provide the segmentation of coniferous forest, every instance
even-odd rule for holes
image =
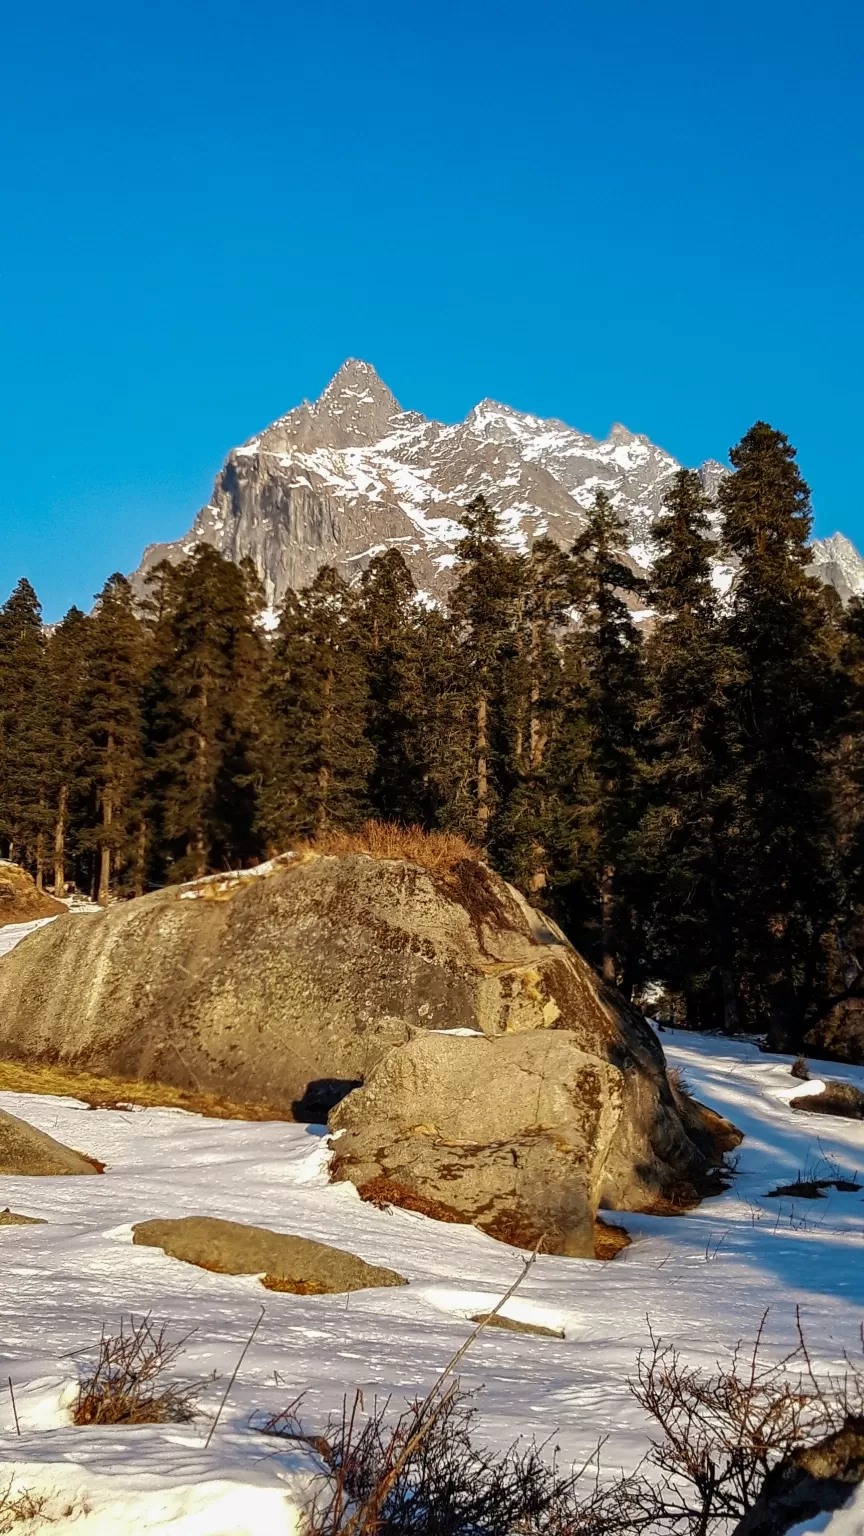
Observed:
[[[776,1047],[796,1049],[864,991],[864,603],[842,608],[835,593],[807,575],[810,496],[785,435],[757,422],[731,454],[733,473],[719,486],[720,548],[697,473],[679,471],[654,530],[654,565],[647,584],[627,566],[614,508],[602,493],[570,551],[540,537],[526,556],[502,549],[496,513],[480,498],[467,506],[447,613],[418,602],[409,570],[395,549],[373,559],[353,586],[325,567],[305,590],[289,594],[273,635],[259,625],[264,598],[254,570],[200,544],[180,565],[159,565],[141,602],[121,575],[110,576],[89,615],[75,609],[46,632],[36,594],[23,579],[0,610],[0,851],[28,866],[40,885],[62,892],[72,882],[102,902],[255,860],[333,829],[354,829],[370,818],[458,832],[559,923],[578,947],[631,998],[662,995],[658,1008],[681,1026],[766,1033]],[[731,591],[719,596],[710,569],[719,553],[736,568]],[[630,615],[634,605],[657,615],[640,633]]]

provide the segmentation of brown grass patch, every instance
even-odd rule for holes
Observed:
[[[427,832],[418,825],[407,826],[368,820],[356,831],[332,830],[322,833],[307,845],[300,846],[296,851],[301,852],[305,849],[314,853],[340,857],[356,854],[363,854],[381,860],[406,860],[415,863],[432,872],[448,872],[463,860],[481,860],[483,855],[458,834],[447,832]]]
[[[595,1258],[603,1261],[613,1261],[620,1252],[631,1244],[632,1240],[626,1230],[619,1225],[605,1221],[598,1217],[595,1221],[594,1232],[594,1238]]]
[[[465,1216],[439,1201],[422,1197],[394,1180],[382,1175],[368,1181],[357,1188],[361,1199],[381,1209],[394,1206],[421,1214],[432,1219],[453,1224],[469,1224]],[[331,1178],[337,1174],[338,1160],[334,1162]]]
[[[177,1108],[210,1118],[253,1121],[291,1120],[290,1113],[264,1104],[235,1101],[214,1093],[179,1088],[156,1082],[143,1082],[95,1074],[56,1064],[25,1064],[0,1059],[0,1091],[70,1097],[82,1101],[92,1109],[112,1109],[121,1111],[135,1106]]]

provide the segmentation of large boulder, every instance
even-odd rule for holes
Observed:
[[[599,1202],[624,1210],[695,1199],[716,1153],[715,1126],[668,1081],[660,1043],[642,1016],[596,974],[555,927],[477,859],[431,870],[406,858],[286,856],[261,869],[164,890],[87,917],[66,916],[33,934],[0,962],[0,1054],[27,1062],[61,1062],[65,1067],[207,1091],[320,1121],[350,1090],[366,1086],[344,1113],[352,1138],[339,1163],[361,1186],[379,1178],[412,1183],[377,1156],[382,1126],[435,1123],[436,1132],[407,1143],[417,1184],[461,1184],[463,1220],[490,1199],[490,1222],[503,1232],[506,1191],[516,1165],[525,1194],[513,1232],[535,1230],[521,1215],[532,1209],[555,1228],[566,1251],[584,1251],[587,1218]],[[462,1048],[469,1038],[481,1090],[464,1113],[457,1108],[466,1088]],[[501,1115],[480,1115],[489,1071],[494,1076]],[[459,1159],[464,1170],[456,1181],[446,1169]],[[431,1170],[420,1180],[420,1149]]]
[[[292,1235],[212,1217],[195,1216],[173,1219],[156,1219],[133,1226],[133,1243],[159,1248],[167,1255],[213,1272],[232,1274],[259,1274],[268,1289],[304,1294],[332,1294],[371,1288],[406,1285],[404,1277],[389,1269],[371,1265],[345,1250]]]
[[[0,1173],[9,1176],[39,1176],[93,1174],[101,1171],[101,1165],[72,1150],[20,1119],[0,1109]]]

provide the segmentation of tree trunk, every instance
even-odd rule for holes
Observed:
[[[488,799],[488,772],[487,699],[485,693],[481,693],[477,702],[476,725],[476,775],[477,819],[480,830],[481,847],[486,842],[490,815]]]
[[[146,823],[142,817],[138,825],[136,833],[134,895],[139,896],[144,894],[147,831]]]
[[[600,885],[601,929],[602,939],[602,958],[601,971],[604,979],[615,985],[616,979],[616,969],[613,945],[613,926],[614,867],[608,864],[602,870]]]
[[[68,793],[67,784],[62,784],[58,796],[57,814],[54,833],[54,895],[59,898],[65,894],[65,851],[66,829],[66,813]]]
[[[109,845],[103,842],[100,848],[99,865],[99,872],[96,899],[99,905],[106,905],[109,897],[111,870],[111,850]],[[107,830],[111,824],[112,815],[110,798],[103,798],[103,829]]]
[[[206,851],[206,834],[204,820],[204,808],[207,789],[206,778],[207,739],[200,731],[197,735],[196,750],[196,802],[194,835],[193,839],[195,863],[195,877],[200,878],[205,875],[207,866]],[[206,695],[203,706],[206,710]]]
[[[102,821],[103,833],[107,834],[112,824],[113,816],[113,737],[109,736],[106,751],[106,767],[105,782],[102,792]],[[96,900],[101,905],[106,905],[109,897],[111,872],[111,848],[106,834],[100,847],[99,871]]]

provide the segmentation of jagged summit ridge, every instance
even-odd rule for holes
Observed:
[[[462,531],[461,512],[472,496],[483,492],[501,513],[506,544],[525,551],[535,537],[547,534],[564,546],[573,541],[598,490],[606,490],[624,521],[629,558],[642,570],[650,564],[650,530],[678,464],[670,454],[617,422],[602,442],[555,419],[543,419],[485,398],[460,423],[443,424],[402,408],[370,363],[348,358],[315,402],[304,401],[231,453],[216,480],[211,501],[199,512],[188,535],[174,544],[150,546],[135,577],[137,585],[160,558],[179,559],[198,542],[210,543],[231,559],[251,558],[261,577],[269,605],[278,606],[287,589],[305,586],[323,564],[332,563],[350,578],[375,554],[395,546],[402,551],[420,590],[435,599],[445,596]],[[814,544],[814,570],[846,596],[864,589],[864,563],[848,541],[839,536]],[[710,459],[699,470],[707,492],[713,496],[727,469]]]

